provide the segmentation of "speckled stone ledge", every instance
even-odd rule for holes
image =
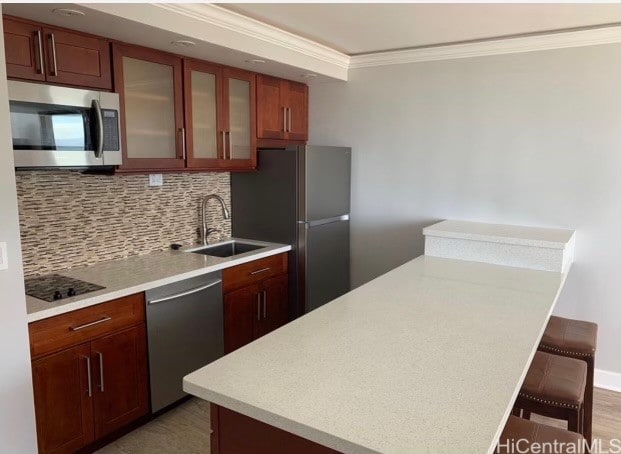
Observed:
[[[543,228],[448,220],[437,223],[422,230],[425,237],[425,254],[430,256],[488,263],[547,271],[566,272],[573,261],[575,244],[575,234],[574,230]]]
[[[59,273],[74,278],[106,287],[101,290],[65,299],[60,302],[48,302],[26,295],[27,321],[32,322],[144,291],[179,281],[291,250],[291,246],[287,245],[242,239],[243,242],[265,246],[264,248],[227,258],[216,257],[188,252],[171,250],[104,262],[95,265],[75,268]]]
[[[185,377],[184,388],[186,392],[284,430],[345,453],[492,453],[565,280],[566,274],[422,256],[403,265]]]

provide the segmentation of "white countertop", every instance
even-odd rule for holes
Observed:
[[[451,220],[446,220],[424,228],[422,233],[427,236],[467,239],[492,242],[559,249],[564,249],[571,239],[575,232],[571,230],[520,226]]]
[[[185,377],[184,388],[186,392],[334,449],[348,453],[489,453],[493,451],[566,276],[558,273],[455,260],[421,256]]]
[[[266,246],[267,247],[227,258],[216,257],[193,253],[183,250],[175,251],[171,250],[104,262],[90,266],[76,268],[56,273],[103,286],[105,289],[61,300],[61,302],[48,302],[26,295],[27,321],[32,322],[144,291],[185,279],[208,273],[291,250],[292,246],[251,240],[237,239],[242,242]]]

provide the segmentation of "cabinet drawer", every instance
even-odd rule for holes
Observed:
[[[135,324],[145,319],[145,305],[144,292],[89,307],[39,321],[29,324],[29,330],[31,354],[33,358],[69,347]]]
[[[286,273],[288,266],[288,256],[286,252],[281,254],[275,255],[243,264],[223,270],[223,289],[224,293],[244,287],[253,283],[259,282],[267,278],[281,274]]]

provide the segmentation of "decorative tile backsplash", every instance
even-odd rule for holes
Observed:
[[[230,173],[202,173],[164,174],[164,186],[148,187],[149,175],[84,175],[75,171],[18,171],[16,175],[25,276],[49,273],[68,268],[167,249],[173,242],[190,245],[198,241],[197,229],[200,223],[200,201],[203,196],[213,193],[220,194],[230,209]],[[220,205],[213,199],[209,204],[207,212],[208,227],[218,228],[221,232],[212,235],[213,239],[231,237],[230,220],[223,220]]]

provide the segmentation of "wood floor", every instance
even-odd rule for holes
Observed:
[[[152,454],[156,453],[177,454],[205,454],[210,452],[210,424],[209,403],[195,397],[142,426],[98,451],[99,454]]]
[[[200,454],[209,453],[209,404],[199,399],[192,399],[114,442],[99,451],[100,454],[128,454],[159,453],[175,454],[179,453]],[[611,439],[621,439],[621,394],[596,388],[594,398],[594,418],[593,435],[595,439],[602,439],[602,447],[608,447]],[[566,423],[542,417],[534,414],[532,420],[566,428]]]

